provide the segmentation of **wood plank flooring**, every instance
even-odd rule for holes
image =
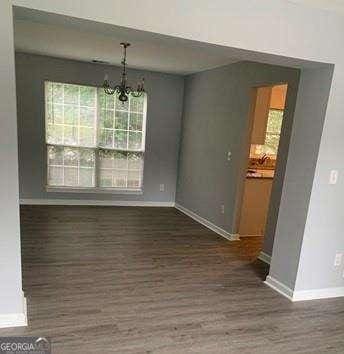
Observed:
[[[21,209],[22,231],[23,285],[28,301],[29,324],[28,328],[0,329],[0,335],[38,335],[52,338],[54,354],[131,353],[215,353],[344,353],[344,299],[338,299],[293,303],[262,284],[267,268],[262,262],[256,260],[262,242],[261,238],[247,238],[238,242],[228,242],[173,208],[32,206],[26,206]]]

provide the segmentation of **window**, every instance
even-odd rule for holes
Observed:
[[[111,96],[105,94],[102,88],[51,82],[45,82],[45,91],[47,166],[47,186],[52,187],[61,187],[97,189],[142,190],[144,150],[145,146],[146,94],[138,98],[130,96],[128,102],[124,103],[120,102],[115,95]]]
[[[265,145],[253,145],[254,148],[253,155],[257,156],[265,153],[265,154],[273,156],[277,155],[279,143],[282,124],[284,110],[270,109],[268,118],[266,135],[265,138]]]

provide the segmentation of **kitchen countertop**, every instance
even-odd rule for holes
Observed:
[[[249,169],[246,175],[246,178],[253,179],[273,179],[274,177],[274,170],[270,169]],[[255,171],[251,173],[249,171]]]

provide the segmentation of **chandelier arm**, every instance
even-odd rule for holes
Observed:
[[[133,91],[132,87],[130,86],[126,86],[125,88],[125,92],[128,94],[132,93]]]
[[[115,89],[111,88],[110,86],[106,86],[104,85],[103,87],[106,94],[113,95],[115,93]]]
[[[106,94],[112,95],[116,92],[115,91],[110,85],[107,79],[107,78],[106,76],[103,84],[103,88]]]
[[[132,91],[131,94],[132,96],[138,98],[136,97],[141,97],[144,91]]]
[[[115,92],[120,93],[121,91],[121,85],[115,85],[113,89],[114,89]]]

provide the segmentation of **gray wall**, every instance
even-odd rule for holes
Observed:
[[[342,285],[344,281],[342,277],[343,267],[333,268],[334,250],[344,250],[344,239],[341,231],[344,227],[344,219],[342,215],[342,196],[344,192],[344,181],[341,174],[336,186],[328,184],[329,171],[333,168],[338,168],[340,172],[344,172],[342,167],[344,145],[343,140],[344,122],[343,118],[344,106],[344,52],[343,41],[344,25],[342,17],[333,13],[283,0],[265,0],[236,1],[220,0],[209,12],[209,1],[203,0],[197,2],[197,11],[186,11],[185,2],[177,1],[174,10],[175,16],[161,18],[166,14],[167,1],[154,2],[155,16],[151,16],[151,7],[145,2],[127,2],[126,6],[117,11],[119,1],[106,1],[103,7],[93,0],[83,0],[83,6],[69,0],[50,1],[42,0],[11,0],[16,5],[111,24],[173,36],[211,43],[244,50],[256,51],[261,53],[245,52],[252,55],[251,60],[258,57],[273,63],[294,63],[310,65],[295,58],[335,64],[330,97],[324,125],[308,211],[305,233],[313,242],[304,244],[309,250],[303,249],[308,270],[314,269],[314,273],[320,282],[312,285],[324,284],[328,287]],[[288,256],[288,249],[282,248],[273,252],[277,257]],[[314,99],[312,114],[322,110],[323,101],[318,104]],[[0,14],[7,21],[10,14],[1,9]],[[4,63],[4,69],[12,72],[11,65]],[[286,208],[292,209],[295,204],[291,200]],[[284,283],[286,273],[277,280]],[[6,45],[1,48],[7,56],[8,50]],[[276,25],[272,30],[271,19],[275,20]],[[288,186],[284,182],[283,189]],[[303,264],[301,270],[307,266]],[[250,26],[247,25],[249,17]],[[300,288],[304,285],[298,284]]]
[[[0,151],[1,172],[0,185],[0,250],[1,254],[0,259],[0,324],[4,324],[1,315],[10,314],[18,314],[23,313],[22,283],[21,276],[20,234],[19,215],[18,169],[17,140],[16,107],[15,90],[14,57],[13,38],[12,11],[9,0],[0,1],[0,89],[1,93],[0,98]]]
[[[270,203],[276,208],[274,217],[277,219],[281,185],[284,171],[298,83],[299,71],[295,69],[248,62],[241,62],[188,76],[185,85],[184,110],[182,128],[182,134],[176,202],[206,219],[230,233],[237,233],[240,207],[249,147],[249,135],[252,123],[248,118],[251,88],[255,86],[283,83],[288,83],[289,87],[281,139],[279,159]],[[267,231],[267,237],[273,237],[274,229],[274,222]],[[232,153],[231,161],[227,161],[227,151]],[[225,213],[221,214],[220,207],[223,203],[225,207]]]
[[[332,77],[333,67],[327,66],[321,69],[306,69],[302,70],[288,157],[287,170],[284,180],[284,188],[281,200],[278,220],[273,247],[270,275],[275,279],[283,279],[283,284],[294,290],[297,277],[300,285],[298,290],[308,289],[325,288],[333,286],[342,286],[343,282],[341,274],[329,272],[333,266],[333,262],[336,249],[325,250],[333,242],[327,238],[327,231],[323,231],[321,237],[317,241],[314,237],[318,231],[305,232],[307,217],[318,155]],[[337,215],[330,214],[325,216],[318,213],[316,220],[312,220],[314,225],[324,224],[325,219],[329,220],[331,227],[336,225],[333,218],[339,217],[340,210]],[[272,248],[271,240],[265,240],[265,247],[268,252]],[[322,258],[328,259],[325,266],[317,261]],[[326,196],[318,205],[326,203]],[[318,254],[316,258],[311,254],[316,251]],[[303,243],[309,243],[305,249]],[[300,257],[301,249],[305,253]],[[322,241],[324,246],[319,247]]]
[[[56,193],[46,192],[45,187],[46,183],[45,176],[44,111],[44,93],[43,86],[44,80],[49,80],[61,82],[95,85],[101,86],[105,73],[109,74],[110,79],[119,79],[121,69],[117,67],[100,65],[27,54],[16,53],[16,67],[18,114],[19,162],[20,180],[20,199],[63,199],[139,201],[174,202],[175,196],[179,143],[183,98],[184,78],[180,76],[146,71],[129,70],[129,79],[134,85],[143,75],[146,80],[146,87],[148,94],[146,146],[144,173],[144,195],[112,194]],[[159,192],[159,184],[165,184],[165,192]]]

